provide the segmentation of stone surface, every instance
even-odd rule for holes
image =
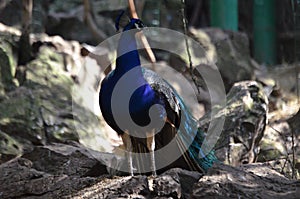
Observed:
[[[285,156],[290,152],[289,150],[292,145],[291,142],[292,141],[291,136],[291,131],[289,126],[288,123],[284,122],[279,122],[275,123],[272,123],[268,125],[265,131],[264,136],[260,144],[260,148],[261,148],[259,155],[258,161],[262,162],[274,160],[281,158]]]
[[[14,44],[10,43],[9,38],[5,37],[0,37],[0,94],[4,92],[4,90],[8,91],[12,90],[15,86],[15,83],[13,79],[14,73],[16,68],[16,64],[13,58],[14,58],[13,49],[13,45]]]
[[[18,142],[15,138],[12,137],[0,130],[0,164],[1,164],[17,156],[22,154],[23,151],[22,144]]]
[[[96,45],[97,43],[86,24],[85,24],[83,20],[84,12],[83,6],[80,6],[71,13],[50,13],[48,17],[48,22],[45,28],[46,28],[46,33],[50,35],[59,35],[63,37],[64,39],[69,40],[76,40],[82,43],[92,43]]]
[[[191,198],[261,198],[298,198],[300,193],[300,185],[299,181],[292,181],[286,178],[273,170],[267,166],[263,164],[252,164],[246,165],[236,168],[224,165],[215,165],[208,173],[208,174],[201,178],[197,184],[194,188]]]
[[[73,193],[79,190],[96,183],[99,179],[86,174],[97,164],[98,165],[98,172],[96,176],[107,174],[106,167],[101,164],[96,163],[100,161],[90,155],[88,150],[83,147],[78,145],[76,146],[58,144],[44,147],[38,147],[30,153],[23,155],[23,157],[16,158],[0,165],[0,181],[1,185],[0,190],[0,194],[1,198],[59,198],[68,194]]]
[[[286,105],[283,102],[283,105],[288,106],[286,111],[278,110],[274,111],[269,114],[269,122],[265,129],[264,136],[259,145],[260,150],[257,161],[260,162],[269,162],[272,167],[282,174],[290,178],[295,177],[295,176],[299,177],[300,168],[299,165],[300,160],[299,141],[299,113],[300,112],[296,113],[298,106],[294,107],[290,105]],[[293,111],[295,112],[291,117],[291,114]],[[282,97],[281,100],[285,100]]]
[[[166,198],[170,197],[175,198],[188,198],[193,189],[192,185],[198,181],[202,176],[203,174],[197,173],[199,172],[188,171],[180,169],[174,168],[176,169],[171,169],[162,174],[153,180],[153,190],[157,196],[162,197],[166,197]]]
[[[267,123],[268,103],[268,97],[260,83],[253,81],[245,81],[241,82],[235,83],[227,95],[227,102],[225,108],[219,107],[212,108],[215,113],[211,119],[211,113],[209,113],[199,120],[200,127],[206,132],[211,121],[217,118],[224,118],[225,122],[221,132],[220,137],[214,138],[219,140],[216,146],[216,154],[219,159],[224,162],[236,166],[242,164],[252,163],[256,161],[259,150],[259,143],[263,136],[264,130]]]
[[[32,35],[34,59],[25,66],[21,66],[24,71],[24,76],[18,80],[14,78],[15,68],[10,65],[1,68],[1,74],[5,72],[5,80],[0,74],[0,127],[3,140],[1,150],[6,157],[2,156],[1,161],[6,161],[16,155],[16,151],[26,152],[32,150],[32,145],[41,145],[52,142],[65,142],[69,140],[79,141],[98,150],[107,151],[111,151],[111,145],[104,137],[107,135],[101,133],[101,129],[97,115],[91,110],[87,109],[80,100],[76,101],[73,94],[78,92],[74,86],[79,83],[76,77],[81,69],[84,61],[80,55],[80,46],[78,42],[73,41],[69,42],[65,41],[59,36],[50,37],[44,34]],[[9,63],[17,63],[14,56],[17,52],[17,41],[19,40],[20,32],[12,28],[7,27],[1,24],[0,29],[1,39],[9,50],[5,55]],[[12,139],[18,150],[5,151],[6,146],[11,145]],[[94,84],[100,83],[95,80]],[[96,139],[90,139],[91,136]]]
[[[96,165],[98,166],[98,172],[97,176],[107,174],[106,167],[97,163],[102,160],[97,160],[97,157],[94,157],[95,152],[84,147],[75,142],[72,142],[67,145],[65,144],[55,144],[43,146],[39,146],[35,147],[33,151],[24,154],[22,157],[32,162],[32,168],[52,175],[57,175],[80,176],[90,176],[92,168]],[[97,174],[92,174],[95,176]]]
[[[216,164],[204,175],[197,172],[193,172],[175,168],[155,177],[151,176],[113,176],[109,176],[105,167],[101,162],[106,158],[106,154],[88,150],[84,147],[74,143],[69,145],[63,144],[57,144],[40,147],[35,148],[32,152],[11,160],[0,165],[0,198],[100,198],[192,198],[269,198],[273,197],[278,198],[297,198],[300,190],[300,185],[299,181],[289,180],[269,167],[267,163],[263,164],[254,164],[244,165],[237,168],[222,164]],[[98,174],[93,175],[89,175],[95,165],[97,165]]]
[[[198,64],[212,65],[216,65],[220,72],[224,82],[225,87],[227,91],[232,87],[235,82],[246,80],[250,80],[254,79],[254,72],[256,68],[250,56],[250,51],[248,38],[245,34],[238,32],[225,31],[220,29],[212,28],[198,29],[190,28],[191,37],[200,45],[202,50],[199,50],[199,46],[190,45],[190,49],[192,62],[195,68]],[[186,53],[186,45],[184,40],[177,43],[177,48],[182,50],[178,55],[182,58],[172,55],[170,57],[170,65],[184,69],[184,66],[189,66],[188,59]],[[162,43],[165,41],[161,41]]]
[[[1,114],[0,125],[4,132],[8,132],[13,136],[21,138],[24,136],[33,143],[38,144],[43,144],[54,139],[61,140],[69,139],[78,140],[78,136],[71,122],[68,126],[68,120],[72,114],[72,105],[70,92],[73,81],[69,75],[63,73],[63,57],[50,48],[45,47],[40,49],[40,51],[36,59],[29,63],[26,67],[26,79],[23,86],[17,88],[7,94],[7,99],[3,100],[0,106]]]
[[[0,22],[10,26],[13,26],[18,28],[21,29],[21,20],[22,16],[21,14],[22,6],[22,2],[17,0],[13,0],[9,1],[6,1],[0,9],[1,10],[0,15]],[[49,0],[44,0],[42,1],[33,1],[33,7],[32,16],[33,22],[31,28],[32,32],[39,33],[44,32],[45,30],[45,26],[47,22],[48,11],[49,7]]]

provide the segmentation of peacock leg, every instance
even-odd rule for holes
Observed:
[[[156,176],[156,170],[155,157],[154,153],[155,147],[155,131],[153,128],[152,132],[148,133],[147,134],[147,147],[150,153],[151,167],[152,172],[153,176]]]
[[[130,136],[128,131],[127,131],[122,135],[121,136],[122,140],[126,150],[126,154],[127,158],[128,166],[131,177],[132,176],[134,175],[133,172],[132,154],[132,144]]]

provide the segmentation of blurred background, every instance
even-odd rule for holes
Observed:
[[[35,146],[74,141],[98,151],[111,152],[121,143],[118,137],[103,121],[98,105],[99,84],[107,72],[114,67],[115,52],[112,46],[97,45],[116,34],[114,22],[121,10],[128,10],[128,0],[0,0],[0,163],[6,162],[16,156],[31,151]],[[167,28],[186,34],[199,43],[207,52],[207,60],[200,63],[207,65],[216,64],[224,81],[226,92],[230,92],[232,87],[237,83],[245,81],[256,81],[264,93],[260,104],[265,103],[267,108],[263,113],[263,126],[260,131],[248,129],[243,138],[238,139],[234,136],[226,142],[226,150],[220,150],[220,156],[224,162],[234,165],[258,161],[269,162],[287,175],[292,176],[292,168],[300,168],[298,144],[299,133],[299,119],[289,120],[294,117],[299,109],[300,75],[300,0],[135,0],[138,15],[147,26]],[[185,41],[169,41],[167,34],[164,38],[148,38],[150,45],[157,42],[183,49],[181,55],[175,55],[156,49],[152,49],[159,65],[155,70],[166,77],[188,101],[188,105],[196,118],[200,119],[211,110],[209,95],[199,73],[195,82],[190,75]],[[168,66],[181,74],[193,85],[202,91],[196,95],[196,100],[190,100],[195,90],[182,94],[186,90],[177,79],[172,79],[173,74],[162,66]],[[259,113],[249,112],[244,115],[235,114],[239,121],[247,121],[247,125],[251,124],[251,129],[257,129]],[[223,134],[240,133],[244,131],[239,124],[235,123],[230,126],[227,122]],[[190,45],[191,63],[198,63],[200,57],[194,47]],[[142,62],[151,68],[151,62],[145,52],[141,49]],[[244,155],[253,150],[256,158],[243,161]],[[243,96],[238,93],[231,93],[232,100],[239,101]],[[188,22],[185,28],[183,21]],[[228,153],[233,154],[229,159]]]
[[[186,0],[186,16],[189,26],[197,28],[213,27],[217,27],[229,30],[238,31],[246,33],[249,38],[251,51],[251,55],[256,58],[258,62],[266,62],[272,65],[282,63],[292,63],[296,61],[296,53],[300,52],[296,47],[298,42],[296,33],[299,28],[299,1],[295,0],[252,0],[248,1],[230,0],[226,1],[214,0]],[[100,32],[99,38],[92,33],[86,23],[85,18],[84,1],[78,0],[68,0],[64,2],[49,0],[41,1],[37,0],[33,2],[31,31],[34,33],[46,33],[49,35],[59,35],[68,40],[76,40],[82,43],[97,44],[108,36],[114,35],[115,31],[113,24],[116,16],[120,10],[127,8],[127,1],[123,0],[101,1],[90,1],[92,5],[89,10]],[[158,1],[142,0],[137,2],[137,10],[140,16],[147,25],[167,28],[182,31],[182,18],[181,13],[182,5],[181,0],[164,0]],[[1,23],[10,26],[21,29],[22,9],[22,1],[2,0],[0,7],[1,11],[0,18]],[[257,45],[261,45],[256,49],[263,49],[269,47],[275,50],[270,50],[268,60],[264,60],[267,55],[259,55],[259,50],[255,50]]]

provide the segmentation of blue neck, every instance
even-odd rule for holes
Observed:
[[[124,74],[128,71],[135,67],[140,67],[141,63],[140,62],[139,54],[138,54],[136,41],[135,37],[135,33],[134,31],[130,31],[124,30],[120,38],[117,51],[116,70],[115,72],[119,74]]]

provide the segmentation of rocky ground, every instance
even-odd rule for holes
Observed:
[[[222,164],[216,164],[204,175],[197,172],[183,170],[177,168],[171,169],[155,177],[138,175],[133,177],[110,175],[104,163],[113,155],[92,151],[75,142],[64,144],[54,144],[43,146],[36,146],[34,150],[19,157],[10,160],[0,165],[0,183],[1,181],[0,194],[1,198],[298,198],[300,191],[300,185],[299,181],[289,179],[277,172],[267,163],[255,163],[234,167]]]
[[[227,96],[226,107],[212,107],[206,87],[200,74],[195,73],[196,83],[202,93],[191,99],[195,92],[179,85],[187,85],[174,77],[177,72],[169,68],[177,69],[189,84],[194,84],[185,68],[186,63],[180,57],[186,57],[185,51],[179,52],[179,56],[160,52],[156,52],[160,60],[159,68],[154,69],[176,86],[197,118],[202,129],[207,132],[212,121],[224,118],[224,128],[215,149],[220,162],[210,169],[206,174],[174,168],[155,177],[140,175],[132,177],[125,176],[115,170],[124,164],[124,157],[118,153],[113,153],[115,147],[121,144],[119,138],[105,123],[101,117],[97,99],[100,81],[107,64],[114,60],[114,53],[108,48],[98,48],[77,42],[96,42],[84,23],[78,19],[78,13],[83,13],[82,9],[75,9],[75,13],[60,15],[59,10],[65,9],[57,1],[56,9],[51,7],[49,27],[53,26],[53,30],[61,30],[60,34],[65,38],[39,33],[32,34],[33,59],[24,66],[17,66],[18,42],[21,34],[19,30],[0,23],[0,198],[207,198],[297,198],[300,193],[299,173],[300,169],[299,147],[300,125],[299,101],[297,101],[295,73],[298,69],[296,65],[280,65],[269,69],[259,65],[251,59],[248,39],[245,34],[209,28],[205,29],[191,29],[189,34],[207,50],[205,62],[201,61],[198,49],[191,46],[193,62],[209,67],[216,64],[223,78]],[[113,23],[102,16],[101,20],[111,25],[105,25],[107,38],[114,33]],[[82,31],[70,34],[56,27],[74,28],[74,24]],[[177,49],[185,49],[185,41],[179,41]],[[84,47],[92,52],[87,56],[82,56]],[[165,42],[164,45],[169,45],[167,40],[153,40],[149,43]],[[14,18],[6,19],[11,22],[13,27]],[[148,64],[147,58],[143,58],[143,63]],[[71,7],[80,4],[75,2]],[[0,15],[1,21],[5,15]]]

